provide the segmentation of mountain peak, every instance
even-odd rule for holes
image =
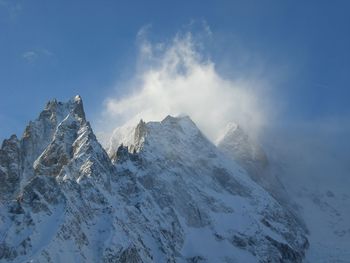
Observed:
[[[200,131],[196,125],[188,115],[177,116],[175,117],[169,115],[159,123],[163,126],[167,126],[178,130],[185,134],[191,135],[200,133]]]
[[[200,131],[196,125],[191,119],[188,115],[176,116],[167,115],[164,119],[160,121],[156,121],[146,122],[141,119],[136,126],[124,126],[116,128],[113,133],[110,140],[110,144],[108,148],[108,154],[111,156],[117,151],[118,147],[122,144],[129,147],[129,151],[133,152],[134,150],[139,151],[143,146],[145,141],[154,140],[154,144],[156,142],[158,137],[158,142],[165,140],[169,140],[175,136],[179,138],[176,140],[186,140],[190,138],[199,134],[202,135]]]
[[[74,101],[81,101],[82,99],[80,95],[76,95],[74,98]]]
[[[71,99],[68,103],[72,108],[72,112],[77,115],[77,117],[81,119],[84,123],[86,121],[85,116],[84,108],[83,105],[83,101],[80,95],[76,95],[75,97]]]
[[[188,121],[193,123],[193,122],[189,116],[188,115],[184,115],[174,116],[168,115],[160,122],[163,123],[177,123],[181,121]]]
[[[174,116],[168,115],[160,122],[163,124],[171,124],[186,123],[186,122],[191,124],[194,125],[195,125],[194,123],[188,115],[184,115]]]
[[[83,122],[87,121],[86,120],[85,115],[82,98],[78,95],[69,100],[68,102],[62,102],[55,99],[50,100],[46,105],[46,106],[39,116],[39,119],[46,119],[55,120],[59,122],[63,120],[67,115],[71,113],[74,115]]]
[[[217,138],[216,140],[216,144],[218,144],[226,137],[230,134],[234,134],[240,127],[237,123],[233,122],[229,122]]]
[[[11,135],[9,139],[5,139],[3,142],[3,146],[9,143],[18,143],[19,139],[18,141],[17,135],[13,134],[14,135]]]
[[[245,163],[252,163],[255,165],[258,163],[263,167],[267,165],[267,157],[261,146],[254,140],[248,136],[248,135],[238,124],[234,123],[229,123],[224,131],[222,136],[218,139],[217,144],[218,148],[220,149],[229,156],[238,161]]]

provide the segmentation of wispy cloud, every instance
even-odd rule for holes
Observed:
[[[16,19],[21,12],[22,12],[23,8],[23,6],[20,1],[14,0],[0,0],[0,8],[4,8],[7,10],[8,14],[11,19]]]
[[[254,79],[231,79],[225,78],[219,74],[213,61],[201,53],[201,45],[191,33],[178,33],[171,41],[156,43],[149,41],[146,35],[151,26],[146,26],[140,30],[137,36],[139,43],[139,68],[130,82],[121,84],[129,87],[129,94],[121,98],[112,95],[106,99],[104,118],[105,123],[112,123],[116,126],[134,124],[142,118],[147,121],[160,120],[169,114],[173,115],[186,114],[191,117],[210,139],[214,140],[229,122],[236,122],[245,127],[252,134],[257,135],[264,124],[268,115],[267,109],[260,105],[261,98],[256,92],[258,86],[264,82]],[[212,33],[208,25],[205,25],[204,32],[210,38]]]
[[[34,51],[27,51],[22,54],[22,58],[28,62],[32,63],[33,62],[38,58],[38,53]]]
[[[37,61],[42,58],[47,57],[45,58],[51,57],[54,55],[53,52],[49,51],[48,49],[42,48],[40,49],[30,50],[26,51],[22,54],[22,58],[27,62],[29,63],[33,63]]]

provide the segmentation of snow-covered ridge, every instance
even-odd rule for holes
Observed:
[[[160,122],[153,122],[145,123],[142,119],[136,126],[127,126],[117,127],[112,134],[107,150],[109,155],[113,155],[120,145],[128,146],[131,153],[133,150],[138,151],[143,142],[144,137],[148,134],[154,135],[160,130],[157,128],[161,128],[163,132],[169,133],[160,135],[158,136],[163,137],[171,136],[176,133],[184,139],[190,139],[193,135],[198,133],[199,130],[189,116],[173,117],[168,115]],[[178,131],[182,131],[183,134],[179,134]]]
[[[2,205],[0,211],[0,262],[216,262],[301,262],[308,245],[305,230],[294,216],[263,188],[251,179],[249,172],[238,162],[223,153],[207,139],[188,116],[180,117],[167,116],[162,122],[141,122],[135,127],[123,132],[126,137],[115,139],[114,146],[109,149],[109,156],[99,143],[86,119],[81,98],[77,96],[66,103],[50,101],[37,119],[29,124],[22,138],[18,139],[14,136],[4,142],[0,152],[0,199]],[[119,130],[114,135],[122,134]]]

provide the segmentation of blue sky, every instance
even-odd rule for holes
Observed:
[[[147,25],[151,25],[151,41],[166,41],[182,30],[196,31],[193,23],[209,26],[212,33],[211,40],[204,44],[206,51],[214,62],[219,74],[228,78],[243,75],[247,77],[257,68],[262,67],[267,79],[273,79],[273,94],[275,103],[282,103],[284,121],[297,122],[319,121],[325,119],[336,119],[349,123],[350,109],[349,103],[350,95],[350,2],[346,1],[183,1],[52,1],[36,0],[30,1],[0,0],[0,89],[1,93],[0,114],[0,140],[14,133],[21,134],[29,120],[34,119],[49,99],[54,98],[65,100],[77,94],[82,95],[88,117],[93,120],[98,118],[104,101],[116,88],[116,83],[125,81],[133,76],[137,60],[137,41],[136,36],[140,29]],[[117,93],[122,94],[128,92],[126,88],[119,85]]]

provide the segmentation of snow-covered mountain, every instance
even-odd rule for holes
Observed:
[[[167,117],[160,122],[140,122],[137,126],[114,134],[120,138],[112,138],[113,144],[107,153],[98,142],[84,113],[82,99],[78,96],[65,103],[50,101],[36,121],[30,122],[21,139],[14,136],[4,141],[0,153],[0,262],[301,262],[309,245],[305,229],[296,216],[280,202],[276,196],[265,187],[264,180],[257,180],[258,172],[253,174],[240,158],[234,158],[218,148],[206,138],[189,117]],[[222,149],[231,142],[227,138],[220,143]]]

